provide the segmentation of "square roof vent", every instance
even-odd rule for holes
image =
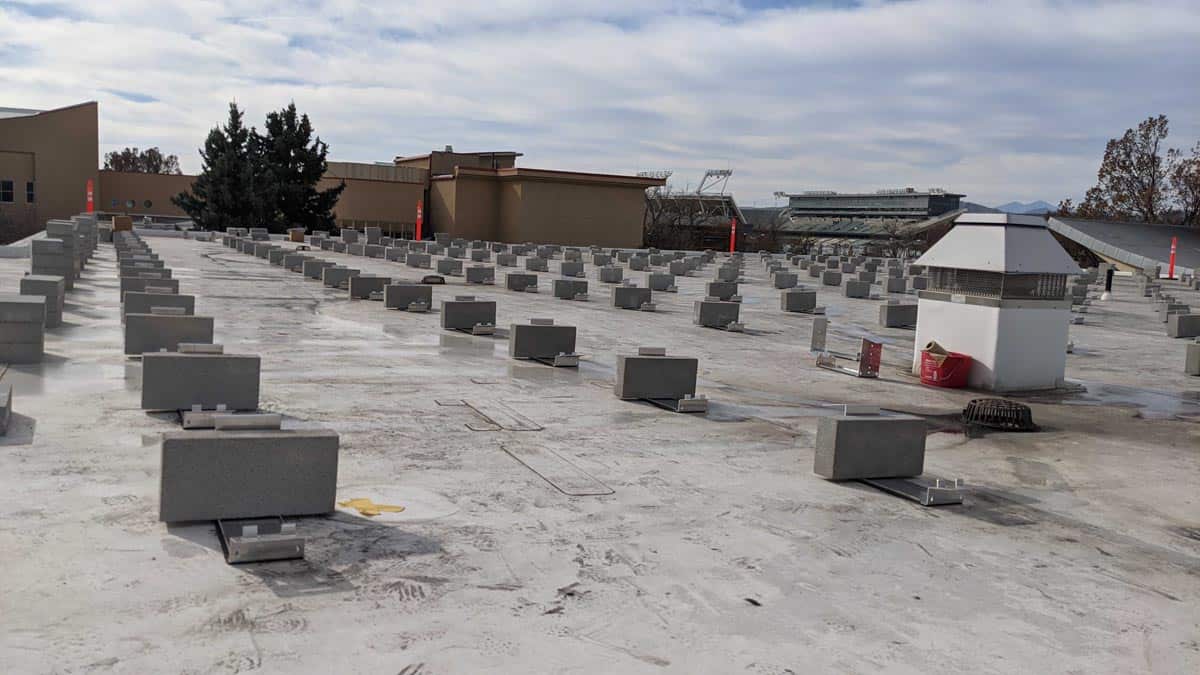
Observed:
[[[1051,234],[1043,217],[1011,214],[964,214],[956,219],[954,227],[913,264],[922,266],[994,272],[1005,274],[1080,274],[1080,268]]]

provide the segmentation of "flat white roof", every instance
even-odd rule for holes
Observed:
[[[914,671],[950,657],[962,672],[1114,671],[1196,672],[1198,455],[1196,379],[1182,372],[1182,341],[1168,338],[1131,277],[1115,279],[1113,311],[1069,329],[1078,350],[1067,356],[1067,376],[1089,391],[1028,400],[1044,433],[962,434],[952,421],[978,392],[928,387],[898,372],[912,368],[915,331],[878,326],[879,302],[845,297],[842,287],[816,285],[817,304],[830,307],[832,348],[856,350],[863,334],[885,339],[880,379],[860,379],[820,367],[801,355],[811,321],[779,310],[779,292],[758,260],[745,261],[742,318],[754,332],[736,333],[692,325],[693,302],[706,298],[711,272],[676,277],[678,293],[653,293],[659,312],[625,311],[600,300],[574,302],[451,278],[432,288],[435,304],[465,292],[497,303],[498,327],[546,315],[577,329],[578,369],[512,360],[503,336],[471,336],[441,329],[439,314],[393,311],[220,245],[142,233],[231,353],[261,354],[263,409],[340,432],[338,497],[406,507],[371,519],[345,512],[297,520],[307,559],[227,566],[212,521],[167,526],[158,521],[161,432],[180,431],[176,415],[147,414],[140,409],[142,363],[124,356],[117,266],[111,244],[102,244],[67,297],[61,328],[44,331],[46,362],[5,367],[0,383],[13,385],[12,421],[0,452],[1,671],[195,671],[457,673],[741,673]],[[966,504],[928,508],[861,484],[828,482],[812,473],[818,426],[848,403],[931,416],[923,468],[929,478],[965,479]],[[667,353],[700,359],[698,392],[711,398],[708,415],[683,415],[615,397],[616,358],[641,346],[666,346]],[[313,256],[398,280],[417,281],[426,273],[385,259],[311,250]],[[462,401],[489,407],[500,421],[529,419],[542,431],[498,430]],[[31,261],[0,259],[0,281],[14,289]],[[589,290],[602,285],[588,263]],[[1200,292],[1171,289],[1196,303]],[[583,494],[598,483],[612,494]]]

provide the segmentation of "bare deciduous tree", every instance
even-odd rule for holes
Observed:
[[[181,175],[177,155],[164,155],[159,148],[154,147],[141,151],[137,147],[128,148],[118,151],[112,151],[105,154],[104,169],[121,172],[166,174]]]
[[[702,206],[698,200],[686,199],[672,199],[669,192],[664,188],[661,192],[647,198],[644,219],[644,244],[649,247],[664,249],[693,249],[701,247],[702,239],[699,227],[707,217]]]
[[[1182,151],[1173,149],[1168,152],[1168,181],[1173,205],[1178,213],[1180,224],[1190,227],[1200,226],[1200,141],[1191,150],[1191,156],[1186,156]]]

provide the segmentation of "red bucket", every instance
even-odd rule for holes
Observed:
[[[926,349],[921,352],[920,375],[921,382],[927,385],[948,388],[961,388],[966,386],[972,360],[971,356],[955,352],[937,352]]]

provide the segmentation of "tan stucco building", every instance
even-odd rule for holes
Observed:
[[[43,228],[46,220],[66,218],[84,211],[87,203],[87,184],[90,179],[95,190],[98,176],[98,131],[97,102],[89,102],[67,107],[44,111],[0,107],[0,241],[4,242],[23,237]]]
[[[413,231],[417,202],[423,197],[427,178],[424,172],[387,165],[329,162],[325,176],[317,186],[322,189],[335,186],[344,181],[347,185],[333,211],[340,227],[362,228],[376,225],[396,234]],[[103,170],[99,172],[100,200],[97,207],[101,212],[127,214],[132,216],[171,217],[183,218],[187,215],[170,201],[172,197],[190,188],[196,176],[119,172]]]
[[[451,173],[431,178],[429,213],[434,230],[449,233],[455,237],[513,242],[528,242],[626,247],[641,246],[646,188],[663,184],[661,179],[520,168],[483,169],[458,166]]]
[[[374,225],[399,236],[413,235],[419,204],[423,208],[423,237],[444,231],[454,237],[508,241],[634,247],[642,244],[645,189],[662,184],[662,179],[516,167],[520,153],[509,151],[466,153],[456,152],[450,148],[414,156],[397,156],[391,162],[371,163],[330,162],[320,187],[347,184],[334,211],[339,226],[359,229]],[[5,242],[41,229],[47,219],[68,217],[86,209],[86,182],[93,179],[96,212],[165,218],[186,216],[170,199],[191,186],[195,176],[115,172],[96,169],[99,158],[97,103],[91,102],[46,112],[0,108],[0,188],[12,185],[12,200],[7,189],[0,189],[0,213],[12,224]],[[33,190],[26,201],[26,186]]]

